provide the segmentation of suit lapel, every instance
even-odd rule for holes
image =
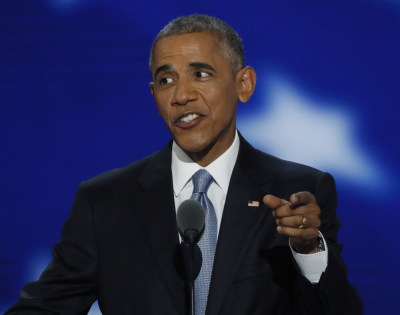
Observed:
[[[259,174],[260,170],[257,167],[257,162],[254,158],[256,151],[241,137],[240,149],[237,162],[233,171],[225,204],[218,241],[214,264],[213,274],[210,289],[207,310],[207,314],[218,314],[222,306],[235,277],[237,271],[258,229],[266,216],[270,216],[269,220],[273,219],[267,207],[263,204],[262,199],[265,194],[271,191],[271,179],[265,174]],[[248,206],[248,201],[259,201],[259,207]]]
[[[241,137],[240,148],[237,162],[233,171],[223,213],[215,259],[207,309],[207,314],[219,314],[240,265],[257,231],[264,220],[273,220],[269,210],[262,202],[262,197],[271,191],[271,178],[264,171],[261,175],[256,151]],[[179,262],[176,254],[179,241],[177,229],[175,207],[173,195],[171,167],[171,146],[167,146],[149,160],[138,178],[139,187],[135,194],[134,206],[138,219],[142,224],[144,234],[148,242],[149,248],[159,269],[162,278],[179,314],[185,314],[185,282],[179,275]],[[259,201],[259,207],[248,207],[248,201]]]
[[[179,260],[177,256],[177,246],[179,242],[176,221],[176,215],[173,194],[171,168],[171,151],[170,146],[167,146],[156,155],[145,167],[138,180],[140,187],[135,202],[135,210],[139,220],[142,224],[143,230],[150,250],[158,267],[163,280],[179,314],[185,314],[185,294],[184,281],[180,277],[178,272],[179,266]]]

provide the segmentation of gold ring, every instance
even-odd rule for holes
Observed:
[[[305,229],[306,227],[306,221],[307,221],[305,216],[303,216],[302,224],[297,228],[301,229]]]

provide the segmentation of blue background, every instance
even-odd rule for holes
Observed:
[[[395,314],[400,307],[399,270],[400,258],[397,233],[400,227],[399,202],[399,134],[400,12],[400,2],[394,0],[358,1],[354,0],[310,1],[188,1],[72,0],[1,0],[0,5],[0,302],[0,314],[14,303],[23,284],[36,279],[51,258],[51,246],[59,240],[63,223],[67,218],[78,182],[109,169],[123,166],[160,148],[170,139],[169,134],[157,112],[149,90],[148,54],[153,38],[169,20],[183,14],[203,13],[217,16],[231,24],[243,38],[247,63],[254,67],[259,76],[256,91],[249,103],[239,105],[238,127],[247,139],[262,150],[284,158],[308,164],[332,173],[337,182],[339,197],[338,213],[343,224],[338,239],[345,244],[343,252],[349,271],[349,277],[363,299],[366,314]],[[90,314],[100,313],[95,305]]]

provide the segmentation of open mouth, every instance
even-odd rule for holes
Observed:
[[[195,126],[200,122],[202,116],[199,114],[191,112],[192,113],[187,113],[180,117],[175,121],[175,125],[179,126],[181,128],[185,128],[185,129],[194,127]]]
[[[180,122],[189,123],[195,119],[201,116],[198,116],[200,115],[194,113],[190,113],[190,114],[184,116],[179,119]]]

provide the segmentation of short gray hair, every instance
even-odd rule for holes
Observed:
[[[197,32],[210,32],[217,36],[221,43],[223,49],[225,49],[228,55],[232,68],[235,72],[244,67],[244,51],[242,41],[238,33],[227,23],[215,17],[201,14],[194,14],[190,15],[182,16],[171,21],[159,32],[154,41],[151,48],[149,64],[151,69],[152,59],[155,45],[159,39],[169,36],[176,35],[180,35]]]

